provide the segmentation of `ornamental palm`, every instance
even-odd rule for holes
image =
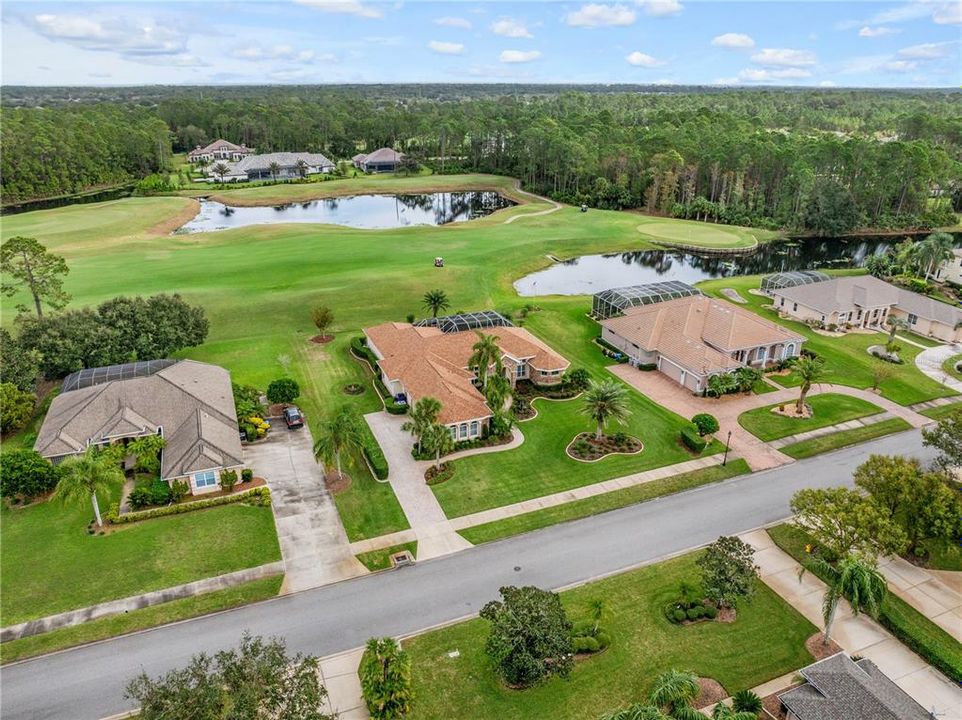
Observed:
[[[929,235],[919,244],[917,252],[921,264],[925,269],[925,279],[926,281],[939,265],[953,257],[954,240],[951,234],[943,232],[937,232]]]
[[[490,366],[494,364],[496,374],[500,374],[504,371],[501,356],[501,351],[496,342],[497,336],[486,334],[476,330],[479,339],[472,347],[473,352],[468,361],[468,366],[477,368],[477,375],[483,389],[487,389],[488,374]]]
[[[306,177],[307,173],[309,167],[307,162],[303,159],[299,159],[296,164],[296,169],[300,177],[302,178]]]
[[[423,306],[427,309],[432,312],[432,317],[437,318],[439,312],[443,311],[449,308],[450,304],[447,296],[444,290],[438,289],[434,289],[425,293],[423,297]]]
[[[89,497],[93,507],[97,524],[101,528],[103,524],[96,493],[108,494],[113,488],[124,483],[124,473],[111,456],[102,454],[95,446],[90,446],[83,455],[68,457],[60,466],[61,476],[54,494],[64,502],[84,501]]]
[[[909,326],[906,320],[901,318],[890,315],[886,316],[886,322],[889,326],[889,334],[887,343],[891,343],[894,342],[896,333],[899,330],[906,330]]]
[[[887,592],[886,580],[877,568],[874,562],[855,555],[848,555],[834,565],[820,558],[813,559],[808,565],[808,569],[824,579],[827,585],[823,601],[823,617],[825,624],[823,644],[828,644],[831,628],[834,621],[839,599],[843,597],[848,599],[854,616],[864,611],[874,618],[878,616],[880,606]],[[803,567],[799,574],[800,579],[807,568]]]
[[[796,404],[796,411],[800,416],[803,412],[807,395],[811,388],[812,384],[816,382],[824,376],[825,372],[824,361],[818,357],[801,357],[796,362],[793,367],[794,372],[801,381],[799,398]]]
[[[279,163],[275,161],[273,161],[269,164],[268,168],[273,180],[276,181],[277,177],[281,170],[281,167]]]
[[[225,164],[221,162],[216,164],[212,167],[212,171],[220,177],[221,182],[223,182],[224,176],[230,172],[230,168]]]
[[[320,436],[316,442],[313,449],[316,458],[328,464],[334,461],[339,479],[342,475],[342,467],[341,458],[343,453],[352,449],[360,449],[363,444],[359,418],[355,412],[348,408],[343,408],[330,420],[322,424]]]
[[[418,400],[411,409],[409,416],[410,420],[406,421],[402,426],[402,430],[411,433],[416,439],[419,454],[422,448],[423,437],[428,428],[436,423],[439,414],[442,408],[440,401],[432,397],[425,397]]]
[[[425,447],[431,452],[435,453],[435,469],[440,469],[440,457],[448,453],[453,449],[454,443],[450,429],[446,426],[435,422],[434,424],[427,428],[422,438]]]
[[[686,710],[691,710],[694,701],[700,692],[697,678],[693,673],[671,669],[659,675],[650,694],[651,704],[656,706],[671,717],[681,719],[690,715]],[[697,712],[693,717],[700,716]]]
[[[612,711],[601,716],[598,720],[672,720],[668,716],[664,715],[659,709],[650,705],[641,703],[636,703],[624,709],[616,711]]]
[[[504,409],[508,399],[511,395],[511,388],[510,381],[502,374],[498,373],[491,376],[487,379],[487,386],[485,389],[485,397],[490,407],[496,412]]]
[[[592,418],[597,423],[595,437],[600,439],[609,420],[613,420],[623,423],[631,416],[631,411],[628,406],[628,398],[626,388],[615,380],[606,380],[601,382],[592,381],[585,393],[582,413]]]

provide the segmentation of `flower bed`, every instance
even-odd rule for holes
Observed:
[[[688,625],[700,622],[717,620],[724,621],[723,616],[724,612],[717,607],[712,601],[706,599],[689,601],[681,600],[670,603],[665,607],[665,616],[673,624]]]
[[[350,395],[359,395],[364,393],[365,389],[363,385],[359,383],[351,383],[343,386],[343,393]]]
[[[454,463],[443,463],[438,467],[431,465],[424,473],[425,481],[428,485],[435,485],[445,482],[454,476]]]
[[[513,439],[513,435],[510,432],[503,435],[490,435],[480,438],[458,441],[454,443],[452,451],[448,455],[466,450],[499,446],[510,443]],[[412,456],[415,460],[435,460],[435,454],[422,448],[419,453],[416,443],[412,448],[411,452]]]
[[[120,515],[118,506],[116,502],[105,515],[105,520],[113,524],[125,524],[153,518],[178,514],[238,502],[245,502],[258,505],[269,506],[271,501],[269,489],[265,486],[251,488],[247,491],[154,508],[147,510],[130,512]]]
[[[637,454],[643,450],[643,443],[636,438],[623,433],[617,433],[613,435],[603,435],[600,439],[591,433],[581,433],[573,439],[566,449],[568,456],[580,461],[592,462],[614,454]]]
[[[579,389],[563,382],[556,385],[538,385],[529,380],[519,380],[516,384],[514,390],[515,397],[522,397],[530,400],[539,397],[543,397],[558,400],[567,400],[575,397],[580,393]]]

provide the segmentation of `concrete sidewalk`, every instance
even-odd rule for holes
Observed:
[[[962,594],[930,571],[916,566],[900,557],[891,557],[880,560],[879,568],[888,581],[890,591],[905,601],[962,643]],[[962,572],[945,574],[962,579]]]
[[[831,638],[849,653],[871,659],[888,677],[926,709],[935,708],[936,716],[944,720],[962,720],[962,690],[901,643],[877,623],[864,614],[854,617],[846,601],[839,604]],[[822,617],[822,601],[826,587],[822,581],[809,572],[799,578],[800,565],[791,557],[775,545],[766,531],[759,530],[741,535],[742,539],[756,549],[755,559],[762,580],[802,615],[819,628],[824,629]]]
[[[870,426],[896,417],[890,413],[883,412],[876,414],[813,430],[777,439],[768,443],[773,447],[780,449],[804,441],[840,432]]]
[[[958,393],[962,393],[962,383],[944,371],[942,367],[944,362],[955,355],[962,354],[962,347],[955,345],[941,345],[936,347],[926,349],[915,357],[915,363],[920,371],[937,382],[948,387]]]

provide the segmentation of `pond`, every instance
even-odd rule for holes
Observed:
[[[201,207],[197,216],[178,229],[177,233],[207,232],[260,224],[283,223],[316,223],[333,224],[362,229],[383,229],[427,225],[439,225],[469,221],[516,204],[495,192],[479,191],[396,195],[362,195],[323,199],[275,206],[236,207],[209,200],[200,200]]]
[[[677,251],[659,250],[600,255],[588,255],[557,263],[519,279],[513,285],[521,296],[594,294],[604,289],[662,281],[676,280],[691,284],[715,278],[803,269],[861,267],[870,255],[883,253],[901,240],[903,236],[874,236],[854,239],[834,238],[829,239],[807,238],[762,245],[758,251],[748,255],[706,256]],[[957,244],[962,238],[956,233]]]

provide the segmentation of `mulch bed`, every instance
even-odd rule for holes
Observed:
[[[598,440],[593,433],[579,433],[566,449],[566,453],[571,457],[578,460],[589,461],[600,459],[612,454],[634,454],[643,451],[643,445],[640,440],[631,436],[616,436],[604,435]],[[579,452],[578,447],[582,442],[587,443],[588,448],[584,452]]]
[[[762,699],[764,712],[763,717],[773,718],[776,720],[787,720],[787,715],[782,709],[781,704],[777,695],[788,691],[788,690],[801,684],[797,683],[786,689],[779,691],[779,693],[767,696]]]
[[[823,633],[819,632],[806,639],[805,646],[816,661],[830,657],[842,651],[842,648],[830,639],[828,644],[823,644]]]
[[[705,678],[699,677],[697,681],[699,688],[699,693],[694,702],[695,708],[703,708],[715,704],[728,697],[728,693],[720,683],[711,678]]]
[[[326,344],[330,342],[334,339],[333,335],[328,334],[326,335],[317,335],[310,338],[310,342],[317,344]]]
[[[215,492],[205,493],[198,495],[187,495],[177,504],[184,504],[201,499],[207,499],[236,494],[257,487],[266,485],[266,481],[263,478],[255,476],[250,482],[239,482],[234,485],[231,492],[220,490]]]
[[[424,476],[427,484],[432,485],[443,483],[453,477],[454,471],[454,464],[445,462],[441,464],[439,469],[432,464],[425,472]]]
[[[349,488],[352,483],[352,478],[347,474],[342,472],[339,476],[335,470],[334,472],[326,473],[325,480],[326,486],[332,494],[337,494]]]
[[[812,418],[814,414],[811,406],[807,403],[804,405],[802,414],[798,414],[796,410],[796,402],[786,403],[782,406],[777,405],[771,409],[771,413],[777,415],[794,419],[808,419]],[[779,408],[784,407],[784,410]]]
[[[343,392],[346,394],[355,396],[365,393],[365,386],[359,383],[351,383],[343,386]]]
[[[735,608],[727,607],[723,607],[719,609],[716,621],[729,624],[734,623],[737,618],[737,611]]]

